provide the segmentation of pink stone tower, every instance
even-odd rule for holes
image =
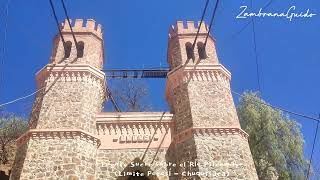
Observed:
[[[39,91],[36,96],[31,115],[29,127],[29,131],[19,138],[17,142],[18,147],[14,165],[11,176],[13,180],[19,179],[23,180],[36,179],[94,179],[95,171],[95,159],[97,148],[101,142],[96,137],[96,123],[95,117],[97,113],[101,112],[103,103],[105,100],[105,74],[101,71],[104,59],[103,50],[103,41],[102,37],[101,26],[96,24],[94,20],[89,19],[85,23],[80,19],[76,19],[73,25],[73,29],[77,42],[78,52],[67,21],[61,25],[62,34],[65,40],[65,49],[59,34],[54,38],[54,46],[50,62],[36,74],[37,86]]]
[[[173,114],[173,119],[175,126],[171,131],[173,139],[168,154],[178,164],[186,162],[199,162],[198,166],[177,167],[176,171],[180,174],[188,171],[201,173],[196,179],[222,179],[226,178],[237,179],[258,179],[248,143],[247,134],[241,129],[230,89],[231,74],[223,65],[219,63],[215,46],[215,41],[210,35],[205,48],[204,45],[207,32],[207,26],[202,24],[198,38],[193,50],[192,46],[197,33],[197,28],[193,21],[187,21],[185,25],[182,21],[179,21],[169,30],[168,61],[171,70],[168,75],[166,91],[166,96]],[[191,179],[194,177],[184,177],[178,176],[178,179]],[[206,177],[205,173],[211,172],[211,177]],[[227,173],[228,177],[223,175]]]

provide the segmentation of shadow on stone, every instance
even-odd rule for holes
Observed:
[[[0,180],[9,180],[9,175],[6,175],[4,171],[0,171]]]
[[[11,179],[15,180],[16,179],[20,179],[20,177],[22,170],[23,165],[25,160],[27,149],[27,143],[21,146],[16,150],[16,154],[14,162],[11,173]]]

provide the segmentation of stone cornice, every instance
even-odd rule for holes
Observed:
[[[113,134],[135,132],[139,133],[141,129],[141,131],[148,131],[150,132],[156,130],[154,129],[158,129],[161,131],[168,131],[171,126],[172,128],[173,122],[172,120],[173,114],[166,112],[119,112],[121,113],[116,112],[117,113],[100,113],[96,118],[96,122],[98,134],[106,134],[107,131],[109,134]]]
[[[188,73],[207,72],[211,71],[212,72],[218,72],[221,74],[223,74],[229,81],[231,78],[231,73],[221,64],[215,64],[210,63],[206,64],[198,64],[192,65],[194,64],[181,65],[171,70],[168,74],[168,78],[172,77],[177,76],[177,73],[188,72]],[[201,78],[204,80],[206,79]]]
[[[174,122],[169,121],[153,122],[144,122],[128,121],[126,122],[111,122],[97,123],[97,130],[99,135],[106,134],[122,134],[126,133],[128,134],[132,132],[137,132],[135,133],[139,134],[147,132],[155,132],[153,131],[158,130],[161,132],[166,132],[172,127],[173,123]]]
[[[17,146],[18,147],[24,144],[31,139],[74,139],[78,138],[82,140],[88,141],[98,146],[101,144],[100,139],[96,137],[96,136],[82,130],[76,129],[30,129],[15,141]]]
[[[94,67],[87,64],[48,64],[36,73],[36,77],[37,85],[38,88],[45,87],[43,86],[47,83],[62,82],[86,82],[93,85],[97,87],[101,87],[103,92],[103,95],[105,95],[105,73],[100,70]]]
[[[130,120],[139,121],[159,121],[159,120],[163,121],[167,120],[171,121],[173,114],[172,114],[168,112],[106,112],[102,113],[99,113],[96,117],[97,124],[98,122],[111,121],[117,121],[115,122],[124,121],[132,121]]]
[[[105,79],[105,73],[100,70],[90,65],[86,64],[48,64],[36,73],[36,78],[38,85],[42,83],[48,78],[54,78],[56,74],[56,76],[60,75],[61,77],[61,81],[82,81],[86,79],[83,79],[87,77],[84,77],[89,75],[88,79],[89,78],[91,77],[102,81],[106,80]],[[68,75],[70,79],[67,79]],[[49,80],[53,80],[55,79],[51,79]]]
[[[248,134],[240,128],[238,127],[210,127],[212,128],[204,127],[192,127],[194,128],[189,128],[173,136],[172,141],[174,144],[180,143],[192,137],[194,136],[192,135],[211,135],[215,136],[230,135],[239,135],[244,138],[246,139],[248,138]]]
[[[209,64],[204,64],[188,65],[190,64],[183,66],[181,65],[171,70],[168,74],[168,76],[166,84],[166,96],[169,103],[170,104],[171,104],[171,100],[170,99],[173,89],[184,83],[187,83],[191,81],[204,81],[219,82],[223,84],[227,89],[230,86],[231,74],[223,65],[219,64],[215,64],[207,63]]]
[[[52,64],[48,64],[41,69],[36,73],[36,76],[41,73],[44,69],[58,71],[64,71],[68,69],[68,70],[73,71],[81,71],[88,70],[94,73],[102,78],[104,77],[104,72],[103,72],[97,68],[87,64],[58,64],[50,63]]]

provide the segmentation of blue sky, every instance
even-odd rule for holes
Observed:
[[[295,0],[275,1],[264,11],[269,12],[282,12],[295,5],[297,11],[305,11],[309,8],[311,12],[319,14],[312,18],[302,18],[289,21],[284,18],[255,18],[255,25],[258,59],[260,70],[262,93],[262,97],[271,104],[317,117],[320,112],[320,86],[319,82],[320,72],[319,50],[320,34],[318,28],[320,24],[320,2],[309,0],[299,1]],[[141,0],[132,1],[126,0],[109,1],[99,0],[92,1],[84,0],[73,1],[66,0],[70,18],[92,18],[103,25],[106,60],[105,68],[135,68],[167,66],[166,61],[168,28],[178,20],[200,20],[201,14],[205,0],[163,0],[159,1]],[[0,87],[0,103],[6,102],[21,96],[29,94],[35,90],[35,73],[47,63],[51,53],[52,40],[57,31],[48,1],[28,0],[28,4],[22,0],[11,0],[9,8],[7,41],[4,65],[0,70],[3,77]],[[240,13],[239,7],[245,5],[250,6],[250,0],[240,0],[238,1],[220,1],[212,31],[215,38],[219,59],[232,73],[232,90],[239,92],[258,89],[255,59],[252,36],[252,25],[250,25],[240,33],[234,36],[250,19],[238,19],[234,18]],[[150,87],[150,96],[153,102],[153,110],[158,111],[167,110],[164,95],[164,80],[144,80]],[[294,116],[290,116],[301,123],[305,141],[306,154],[309,158],[316,123],[310,120]],[[8,106],[5,110],[28,115],[33,100],[33,97]],[[0,48],[3,49],[4,16],[3,12],[6,0],[0,0]],[[257,11],[270,1],[254,1],[253,10],[247,11]],[[54,1],[61,22],[64,18],[60,1]],[[315,151],[315,161],[320,161],[320,144],[319,139]],[[206,19],[208,23],[215,1],[211,1]],[[239,97],[234,96],[236,103]]]

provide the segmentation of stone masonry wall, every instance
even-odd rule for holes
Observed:
[[[11,180],[19,180],[21,175],[27,151],[27,144],[24,144],[16,149],[16,153],[13,166],[12,167]]]
[[[35,102],[40,104],[35,104],[34,107],[35,109],[38,105],[39,110],[34,110],[31,116],[32,128],[43,129],[53,129],[57,128],[68,129],[73,129],[78,128],[91,133],[96,134],[96,127],[95,118],[96,114],[102,110],[103,99],[101,94],[102,90],[102,86],[94,86],[86,82],[54,82],[56,83],[48,84],[45,92],[40,92],[37,96],[43,96],[42,100],[38,97],[36,98],[40,100]]]
[[[197,172],[199,171],[199,167],[193,166],[180,166],[180,164],[182,164],[190,162],[195,162],[197,159],[197,150],[195,144],[195,140],[193,137],[181,143],[179,143],[174,146],[172,146],[173,153],[171,156],[175,157],[175,163],[178,165],[174,171],[179,174],[173,174],[173,178],[179,180],[193,180],[195,176],[190,175],[185,175],[184,172]]]
[[[145,155],[143,161],[141,161],[146,149],[129,149],[107,150],[101,149],[97,151],[96,168],[96,173],[95,180],[116,180],[114,179],[121,180],[126,180],[128,177],[119,176],[121,172],[134,172],[137,170],[144,173],[148,173],[148,171],[152,171],[159,176],[149,176],[148,178],[151,180],[159,179],[160,180],[169,180],[168,173],[166,164],[166,158],[167,148],[160,148],[156,156],[156,149],[149,149]],[[140,164],[145,163],[146,166],[140,168],[136,166],[132,168],[130,162],[140,162]],[[155,159],[153,163],[151,165],[152,159]]]
[[[172,69],[182,64],[182,60],[181,62],[182,57],[181,57],[182,55],[180,51],[181,48],[179,42],[177,38],[173,38],[175,39],[172,39],[168,45],[168,62],[170,65],[171,69]]]
[[[192,120],[194,127],[240,127],[240,126],[233,100],[229,87],[229,82],[220,80],[218,81],[190,81],[188,85],[188,94],[191,108],[192,116]]]
[[[95,164],[96,162],[95,157],[97,149],[96,145],[83,140],[77,139],[32,139],[26,144],[19,147],[12,172],[11,179],[14,180],[47,179],[57,180],[70,179],[94,179],[95,169]]]
[[[173,119],[175,120],[175,124],[173,134],[178,133],[184,130],[193,126],[191,110],[190,105],[188,90],[188,85],[187,83],[183,83],[174,89],[172,97],[174,105],[170,105],[173,107],[173,112],[174,114]]]
[[[176,164],[186,163],[186,166],[178,167],[177,171],[180,175],[178,179],[192,179],[197,176],[196,174],[188,176],[187,172],[196,172],[200,173],[198,177],[205,180],[220,179],[258,179],[253,162],[248,144],[247,139],[239,135],[220,135],[216,136],[211,134],[199,134],[183,142],[176,145],[175,152],[175,156],[180,158],[179,159]]]
[[[199,166],[199,172],[211,172],[213,177],[203,178],[201,179],[212,179],[216,177],[226,177],[230,179],[244,179],[242,180],[251,179],[258,179],[253,161],[247,139],[239,135],[226,135],[216,136],[208,134],[201,135],[196,135],[195,139],[197,151],[197,156],[202,158],[197,158],[200,164],[213,163],[215,164]]]
[[[233,101],[232,96],[229,89],[229,85],[225,82],[221,81],[195,81],[191,80],[187,83],[183,83],[174,89],[172,99],[174,104],[172,105],[174,113],[174,117],[176,125],[176,129],[175,133],[178,133],[188,128],[193,127],[240,127],[235,107]]]

